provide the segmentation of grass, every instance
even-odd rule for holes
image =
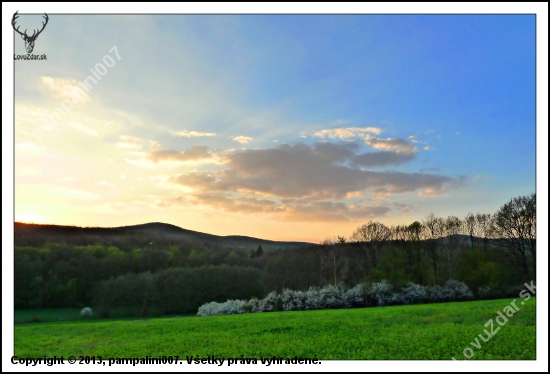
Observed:
[[[511,300],[499,300],[357,309],[262,313],[190,318],[164,318],[124,321],[87,321],[15,325],[15,355],[20,357],[69,356],[101,356],[105,358],[159,356],[177,355],[184,360],[186,356],[233,358],[290,357],[348,360],[353,359],[450,359],[454,356],[459,360],[464,359],[463,350],[469,346],[474,352],[472,359],[496,359],[535,360],[536,356],[535,297],[521,305],[518,299],[519,310],[487,343],[478,338],[480,349],[470,344],[485,328],[485,323],[510,304]]]
[[[26,323],[47,322],[68,321],[72,321],[81,319],[80,313],[82,309],[74,308],[62,308],[57,309],[36,309],[14,310],[14,324]]]
[[[81,317],[81,308],[52,308],[50,309],[19,309],[14,311],[14,324],[21,324],[51,322],[76,321],[87,322],[94,322],[117,321],[121,320],[125,321],[134,320],[140,320],[144,318],[136,317],[128,317],[121,313],[111,313],[115,315],[107,319],[101,319],[95,315],[88,317]],[[195,314],[181,314],[177,317],[188,317],[195,316]]]

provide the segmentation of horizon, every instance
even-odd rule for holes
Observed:
[[[536,192],[536,75],[535,14],[468,15],[69,15],[51,14],[47,27],[37,40],[34,54],[48,54],[48,61],[15,61],[15,150],[15,221],[84,227],[117,227],[162,221],[185,229],[222,236],[239,235],[278,241],[318,242],[328,237],[349,236],[357,227],[371,220],[386,224],[411,223],[428,215],[464,217],[468,213],[493,213],[512,198]],[[40,21],[40,16],[19,13],[23,27]],[[24,54],[24,42],[15,37],[15,54]]]
[[[20,224],[40,226],[50,226],[69,227],[87,229],[114,229],[131,227],[142,226],[153,224],[160,224],[165,225],[174,226],[181,229],[198,233],[203,234],[221,237],[249,237],[244,235],[235,234],[223,235],[218,235],[212,234],[208,232],[202,232],[193,230],[189,230],[183,227],[164,222],[149,222],[138,224],[132,225],[112,226],[84,226],[66,225],[62,225],[45,223],[27,222],[15,221],[14,224]],[[266,241],[270,241],[279,242],[276,240],[274,240],[257,237],[250,237],[251,238],[258,239]],[[314,242],[303,242],[310,244],[319,244]],[[293,242],[291,241],[280,241],[283,242]]]
[[[171,226],[173,226],[183,230],[189,231],[200,234],[210,235],[222,238],[235,237],[244,237],[266,241],[289,243],[293,242],[316,245],[323,244],[323,240],[315,241],[304,241],[282,240],[274,240],[258,237],[252,237],[238,234],[218,235],[207,232],[202,232],[193,230],[189,230],[183,227],[164,222],[150,222],[132,225],[114,226],[80,226],[70,225],[46,224],[31,222],[27,222],[15,221],[14,224],[19,224],[37,226],[45,226],[68,227],[82,229],[117,229],[126,228],[156,224]],[[437,238],[440,239],[456,236],[470,237],[470,235],[465,233],[459,233],[455,234],[451,234]],[[474,235],[473,237],[479,239],[483,239],[482,237]],[[353,243],[351,239],[345,243],[349,244]],[[333,243],[334,245],[338,244],[335,239]]]

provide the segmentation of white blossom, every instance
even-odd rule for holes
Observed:
[[[83,317],[89,317],[93,315],[93,311],[90,307],[86,307],[81,310],[80,315]]]

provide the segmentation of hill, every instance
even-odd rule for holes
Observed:
[[[19,222],[14,222],[14,237],[15,245],[22,246],[39,246],[47,242],[63,242],[78,245],[87,245],[99,243],[116,245],[120,246],[120,243],[128,243],[139,246],[147,245],[153,243],[167,245],[187,243],[197,243],[212,245],[253,248],[260,246],[265,250],[286,249],[300,248],[312,245],[312,243],[302,242],[273,241],[264,239],[237,235],[221,236],[185,229],[175,225],[158,222],[127,226],[113,227],[86,227],[55,225],[32,224]]]

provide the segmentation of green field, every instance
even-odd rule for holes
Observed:
[[[14,324],[27,323],[51,322],[81,320],[80,313],[81,309],[69,308],[60,308],[56,309],[37,309],[15,310],[14,315]]]
[[[230,358],[292,357],[345,360],[356,359],[450,359],[454,356],[459,360],[465,359],[462,353],[469,346],[474,352],[472,359],[501,359],[536,360],[535,297],[522,304],[517,301],[520,310],[512,316],[488,342],[483,342],[477,335],[483,333],[487,321],[496,317],[512,300],[499,300],[355,309],[262,313],[205,317],[167,318],[123,321],[77,321],[19,324],[15,326],[15,355],[20,357],[69,356],[100,356],[106,358],[178,355],[182,360],[187,356]],[[477,338],[481,349],[469,344]]]
[[[143,318],[135,317],[112,317],[108,319],[100,319],[96,314],[90,317],[84,318],[80,316],[81,308],[63,308],[51,309],[46,308],[42,309],[34,309],[14,310],[14,324],[21,324],[35,323],[48,322],[76,321],[87,322],[92,322],[96,321],[99,322],[123,320],[127,321],[130,320],[140,320]],[[113,315],[117,316],[123,314],[114,312]],[[191,315],[179,315],[188,317],[196,315],[193,314]]]

